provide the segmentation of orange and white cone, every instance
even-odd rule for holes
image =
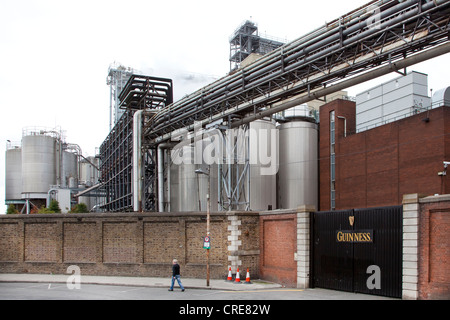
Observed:
[[[241,283],[240,280],[240,275],[239,268],[237,268],[237,272],[236,276],[235,283]]]
[[[245,284],[251,284],[249,269],[247,267],[247,271]]]
[[[227,280],[228,282],[232,282],[233,281],[232,278],[231,266],[229,269]]]

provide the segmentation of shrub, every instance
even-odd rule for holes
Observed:
[[[85,203],[80,203],[76,205],[70,210],[70,213],[88,213],[88,209]]]
[[[19,213],[15,206],[16,205],[10,204],[7,209],[6,214],[17,214]]]
[[[61,213],[61,209],[60,209],[58,201],[54,200],[53,199],[50,203],[49,207],[47,208],[51,211],[53,211],[50,213]]]

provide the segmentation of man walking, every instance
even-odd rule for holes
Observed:
[[[171,286],[169,290],[169,291],[173,291],[175,281],[176,279],[183,293],[185,290],[182,284],[180,276],[180,267],[178,263],[177,259],[173,259],[172,274]]]

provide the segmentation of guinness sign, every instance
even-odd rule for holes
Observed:
[[[339,243],[373,243],[373,230],[338,230],[340,231],[336,231],[336,241]]]

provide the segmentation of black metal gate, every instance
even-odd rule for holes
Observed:
[[[348,210],[342,211],[318,212],[313,215],[312,239],[312,282],[314,287],[400,298],[402,283],[402,206],[390,207]]]

